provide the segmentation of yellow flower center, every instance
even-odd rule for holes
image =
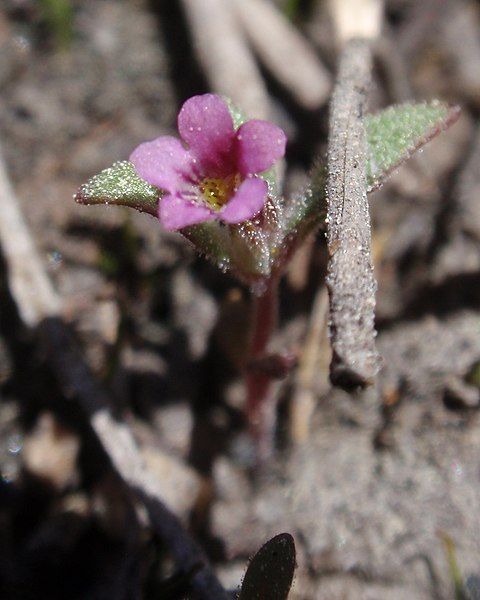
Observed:
[[[219,210],[226,204],[236,191],[240,183],[240,174],[235,174],[222,178],[205,178],[200,184],[200,189],[208,205],[215,210]]]

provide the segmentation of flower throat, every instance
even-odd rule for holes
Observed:
[[[205,200],[209,206],[215,210],[220,210],[234,194],[241,182],[241,178],[239,174],[235,174],[222,178],[207,178],[203,179],[199,186]]]

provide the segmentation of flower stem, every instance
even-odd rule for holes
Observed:
[[[275,409],[272,392],[272,380],[271,375],[260,371],[247,371],[245,379],[246,389],[246,405],[245,410],[253,442],[255,446],[257,464],[263,464],[272,453],[273,441],[274,413]],[[276,329],[278,321],[278,293],[279,277],[274,276],[266,281],[266,287],[261,295],[253,296],[252,332],[250,346],[250,362],[265,356],[272,334]]]

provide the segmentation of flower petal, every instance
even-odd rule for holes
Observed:
[[[171,231],[176,230],[205,221],[209,221],[215,219],[215,213],[206,207],[184,199],[175,195],[167,195],[160,200],[159,209],[159,219],[165,229]]]
[[[175,231],[179,229],[207,221],[215,220],[215,215],[213,211],[206,207],[186,199],[171,194],[163,197],[160,201],[160,205],[158,211],[158,218],[163,227],[169,231]]]
[[[287,141],[286,136],[282,129],[273,124],[266,121],[258,120],[250,120],[240,126],[236,134],[237,167],[241,174],[244,175],[259,173],[268,169],[280,158],[284,156]]]
[[[179,140],[171,136],[162,136],[151,141],[140,144],[132,153],[129,159],[133,164],[140,177],[149,183],[171,193],[181,190],[190,182],[193,176],[193,159],[190,154],[183,146]]]
[[[263,209],[266,200],[268,189],[268,185],[263,179],[257,178],[248,178],[242,182],[236,193],[220,213],[220,219],[225,222],[232,224],[240,223],[251,218]]]
[[[233,121],[226,103],[219,96],[212,94],[205,94],[192,97],[183,104],[178,116],[178,129],[181,137],[189,145],[193,155],[197,158],[206,175],[213,176],[223,176],[229,173],[231,169],[231,150],[234,138],[234,130]]]

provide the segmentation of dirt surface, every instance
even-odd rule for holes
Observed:
[[[201,542],[226,588],[237,589],[250,555],[269,538],[285,530],[295,537],[298,567],[291,599],[453,599],[454,589],[444,538],[453,539],[458,565],[474,599],[480,549],[480,418],[480,138],[477,121],[480,104],[480,14],[476,2],[388,0],[383,39],[377,46],[372,108],[410,99],[440,98],[462,106],[462,119],[398,172],[371,200],[377,300],[378,347],[384,364],[375,389],[349,394],[327,386],[328,350],[319,356],[314,385],[316,402],[309,438],[295,444],[290,437],[289,417],[296,386],[294,374],[281,385],[276,457],[265,476],[257,481],[249,476],[251,453],[242,412],[243,393],[238,371],[249,315],[248,291],[196,255],[181,237],[161,230],[156,219],[114,207],[81,207],[71,197],[87,178],[128,155],[140,141],[175,132],[175,116],[184,99],[210,89],[192,48],[186,23],[177,2],[149,3],[138,0],[84,0],[74,2],[73,39],[69,48],[59,51],[36,1],[4,0],[0,14],[0,143],[12,182],[54,284],[65,300],[65,316],[73,325],[91,369],[112,392],[116,411],[128,421],[151,471],[164,482],[166,501]],[[33,335],[21,325],[6,279],[7,265],[0,266],[0,588],[3,599],[85,599],[182,598],[182,593],[164,583],[174,571],[167,547],[158,540],[106,466],[97,442],[74,399],[63,396]],[[309,112],[297,105],[289,92],[264,72],[275,114],[290,136],[285,187],[291,191],[302,185],[315,153],[325,149],[327,106]],[[323,235],[317,236],[308,260],[300,258],[282,284],[281,327],[276,344],[302,350],[315,292],[325,273],[326,252]],[[298,15],[298,25],[332,72],[336,53],[324,11],[310,1]]]

